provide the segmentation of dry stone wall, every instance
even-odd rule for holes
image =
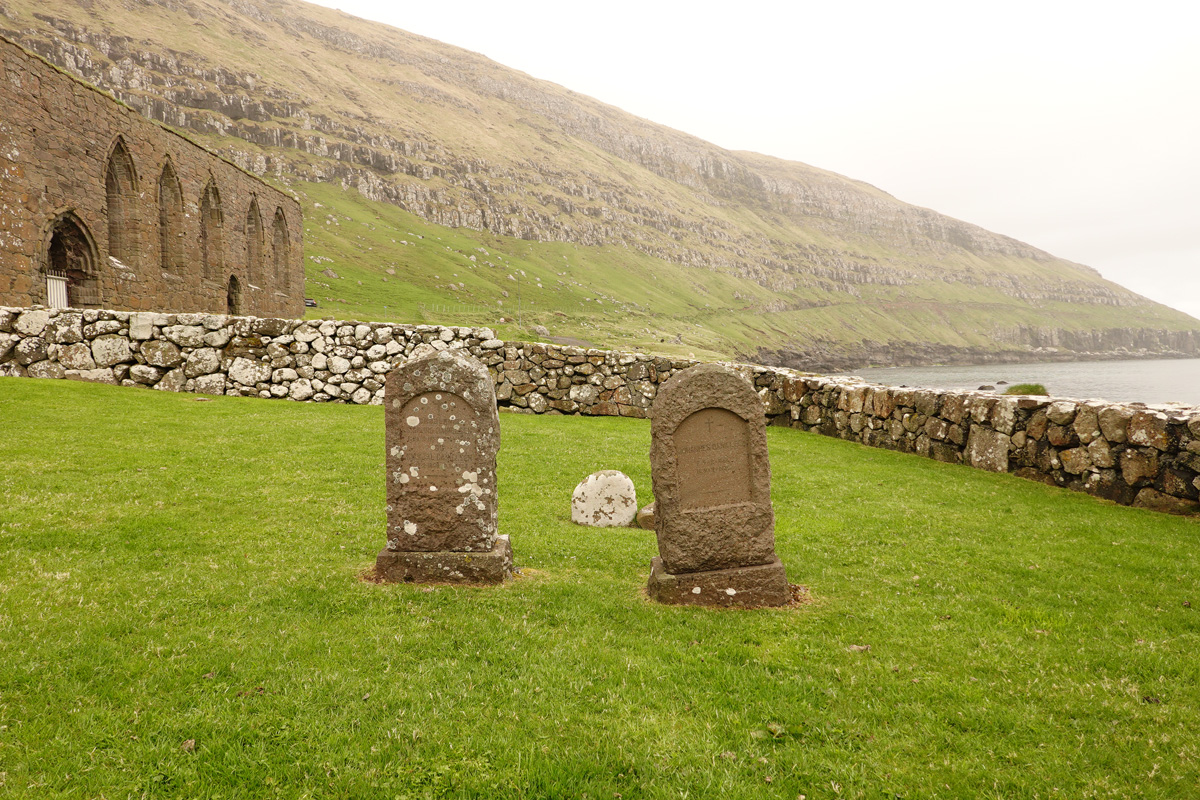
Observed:
[[[409,357],[418,346],[466,350],[485,365],[496,382],[497,404],[520,412],[647,417],[660,386],[675,373],[697,362],[656,356],[497,339],[491,329],[324,320],[297,320],[194,314],[0,307],[0,375],[76,379],[164,390],[323,402],[381,404],[386,373]],[[787,426],[990,471],[1005,472],[1130,504],[1179,513],[1200,513],[1200,408],[1147,405],[890,387],[761,366],[734,365],[757,389],[769,424]]]

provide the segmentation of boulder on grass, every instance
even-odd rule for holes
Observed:
[[[602,470],[586,477],[576,486],[572,496],[571,515],[573,523],[595,527],[625,527],[632,523],[638,511],[635,488],[631,479],[618,470]]]

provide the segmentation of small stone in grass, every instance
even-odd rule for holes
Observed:
[[[626,527],[633,522],[638,512],[635,487],[631,479],[618,470],[603,470],[586,476],[574,489],[571,504],[571,519],[573,523],[593,527]]]

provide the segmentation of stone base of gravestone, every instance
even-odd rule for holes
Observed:
[[[444,551],[395,551],[384,548],[377,556],[376,573],[379,578],[388,582],[471,584],[499,584],[512,574],[512,549],[507,535],[497,536],[492,551],[476,552]]]
[[[791,599],[784,566],[778,558],[769,564],[681,574],[677,575],[666,572],[660,557],[654,557],[646,594],[652,599],[663,604],[735,607],[774,607],[787,605]]]

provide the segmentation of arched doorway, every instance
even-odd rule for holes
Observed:
[[[51,226],[46,242],[44,268],[46,304],[52,307],[98,307],[100,303],[100,294],[95,247],[87,228],[75,214],[68,212],[59,216]]]
[[[228,282],[227,295],[227,313],[230,315],[240,315],[242,311],[241,290],[239,282],[236,276],[231,275]]]

